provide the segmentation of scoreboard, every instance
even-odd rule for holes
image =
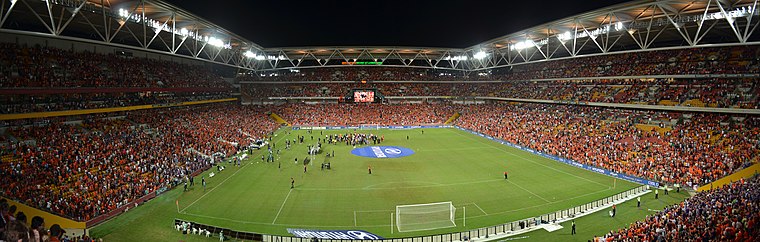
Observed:
[[[369,103],[382,102],[385,97],[374,88],[354,88],[345,97],[341,98],[341,102],[364,103]]]
[[[371,90],[368,91],[364,90],[354,90],[353,95],[354,102],[374,102],[375,100],[375,92]]]

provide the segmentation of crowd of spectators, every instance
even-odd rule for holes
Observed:
[[[21,211],[17,211],[16,205],[11,205],[4,197],[0,201],[0,241],[20,241],[43,242],[51,241],[56,242],[93,242],[98,241],[102,242],[102,238],[97,240],[85,235],[74,236],[73,232],[70,238],[59,224],[53,224],[48,227],[43,217],[35,216],[29,219],[25,213]]]
[[[9,132],[17,140],[1,150],[3,155],[10,155],[16,158],[10,162],[0,164],[0,171],[6,175],[0,176],[0,195],[11,198],[42,209],[80,221],[88,220],[111,211],[147,194],[179,182],[183,177],[210,166],[214,155],[223,157],[231,155],[243,146],[272,132],[277,126],[266,117],[263,107],[252,106],[247,107],[231,104],[214,104],[191,107],[129,112],[126,119],[88,119],[78,124],[68,124],[53,122],[43,126],[31,126],[11,128]]]
[[[667,207],[663,210],[648,216],[643,220],[632,223],[628,228],[612,231],[601,237],[597,237],[597,241],[757,241],[760,234],[760,202],[760,179],[756,176],[747,180],[741,180],[713,190],[699,193],[692,197],[678,204]]]
[[[634,80],[553,81],[544,81],[540,82],[526,81],[479,83],[460,82],[456,83],[349,83],[290,83],[272,84],[254,83],[241,85],[241,93],[245,99],[264,99],[268,97],[337,97],[349,95],[352,88],[375,88],[386,96],[488,96],[514,98],[591,102],[624,103],[634,103],[656,105],[672,105],[747,108],[760,108],[760,82],[755,79],[687,79],[665,80],[660,79],[648,81]]]
[[[490,80],[529,80],[580,77],[663,75],[706,74],[752,74],[760,72],[760,46],[738,46],[732,47],[700,48],[638,52],[566,59],[553,61],[538,62],[497,69],[490,71],[468,73],[434,69],[401,68],[387,67],[367,67],[302,69],[297,72],[291,71],[279,71],[260,73],[256,75],[245,75],[238,77],[238,81],[276,81],[281,82],[304,81],[418,81],[467,81]]]
[[[7,132],[15,138],[2,148],[2,155],[11,155],[17,159],[0,164],[0,171],[7,175],[0,177],[0,194],[51,212],[79,220],[88,220],[117,208],[158,189],[174,185],[187,175],[210,166],[212,156],[226,157],[272,132],[277,126],[266,114],[273,111],[294,125],[342,126],[440,124],[457,112],[462,114],[456,125],[519,145],[586,164],[657,181],[691,187],[711,182],[757,161],[760,156],[760,118],[754,116],[613,109],[572,105],[526,104],[501,103],[497,104],[463,105],[422,103],[416,104],[298,104],[264,106],[242,106],[234,104],[216,104],[164,109],[127,112],[124,118],[89,118],[76,125],[51,120],[43,125],[10,128]]]
[[[117,55],[65,50],[50,47],[28,46],[9,43],[0,43],[0,88],[64,88],[87,87],[109,88],[114,87],[171,87],[178,88],[193,87],[228,88],[232,86],[225,81],[208,66],[182,64],[171,61]]]
[[[578,162],[665,183],[675,183],[691,187],[708,183],[749,165],[760,157],[760,117],[750,116],[735,117],[708,113],[684,113],[615,109],[570,105],[528,104],[465,105],[456,109],[463,114],[456,122],[458,126],[482,133],[542,152],[574,160]]]
[[[400,104],[396,105],[384,104],[355,104],[330,104],[314,105],[288,104],[274,107],[272,111],[278,114],[293,125],[334,126],[357,126],[365,124],[388,125],[410,125],[433,124],[442,124],[456,112],[449,105],[429,104]]]
[[[230,97],[229,92],[209,92],[205,93],[185,92],[179,92],[175,93],[171,92],[164,93],[144,92],[118,93],[83,93],[61,94],[37,95],[5,95],[0,98],[0,114],[43,112],[86,109],[121,107],[140,105],[157,105],[193,101],[221,99]]]

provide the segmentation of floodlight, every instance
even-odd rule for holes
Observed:
[[[487,55],[484,51],[480,50],[482,51],[480,51],[473,55],[474,58],[478,60],[484,59]]]
[[[220,39],[214,37],[210,37],[208,41],[208,45],[209,44],[213,46],[220,47],[224,45],[224,42]]]
[[[252,58],[256,56],[254,53],[249,50],[247,51],[246,51],[243,53],[245,57],[250,58]]]

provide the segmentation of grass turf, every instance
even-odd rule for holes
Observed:
[[[636,207],[636,200],[634,199],[628,201],[617,205],[616,215],[614,218],[609,216],[609,209],[604,210],[581,217],[576,219],[576,235],[571,235],[571,221],[559,224],[565,227],[560,230],[551,233],[544,230],[538,230],[516,236],[510,240],[517,240],[524,239],[528,241],[587,241],[595,236],[602,236],[612,230],[616,230],[620,228],[625,228],[636,221],[641,220],[646,216],[653,214],[667,206],[678,203],[688,198],[689,194],[685,191],[678,193],[672,191],[666,196],[661,190],[659,199],[654,199],[654,193],[650,193],[642,196],[641,203],[641,207]]]
[[[257,152],[240,167],[228,165],[226,170],[211,179],[204,173],[208,183],[206,191],[197,183],[188,193],[176,188],[125,214],[92,229],[91,235],[98,238],[103,237],[108,241],[132,241],[136,236],[149,241],[209,241],[197,235],[183,235],[173,229],[173,219],[177,218],[236,230],[288,236],[286,228],[323,229],[363,229],[387,238],[417,236],[467,230],[535,216],[594,201],[639,186],[619,179],[614,188],[612,178],[564,164],[513,148],[455,129],[426,129],[423,135],[420,130],[368,130],[359,132],[385,135],[385,141],[382,145],[403,146],[414,150],[415,154],[403,158],[377,159],[354,156],[349,152],[354,148],[345,144],[323,145],[323,151],[330,152],[335,151],[336,157],[330,159],[333,169],[322,171],[319,165],[325,158],[321,154],[305,174],[302,163],[294,163],[296,157],[301,161],[306,155],[306,145],[315,143],[318,138],[328,134],[346,133],[350,131],[314,131],[310,134],[303,130],[293,131],[283,129],[272,139],[281,152],[276,163],[261,163],[262,150]],[[456,220],[457,227],[415,232],[391,232],[390,217],[396,205],[438,202],[451,201],[457,207]],[[297,135],[306,135],[306,142],[285,150],[285,139],[293,140]],[[290,190],[290,177],[296,180],[296,189]],[[510,180],[503,180],[503,171],[509,171]],[[645,214],[633,214],[632,219],[642,219]],[[462,226],[464,209],[467,227]],[[370,165],[373,174],[369,175],[366,168]]]

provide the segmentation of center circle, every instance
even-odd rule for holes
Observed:
[[[408,148],[395,146],[370,146],[364,147],[356,148],[351,151],[352,154],[358,156],[372,158],[396,158],[408,156],[414,154],[414,151]]]

